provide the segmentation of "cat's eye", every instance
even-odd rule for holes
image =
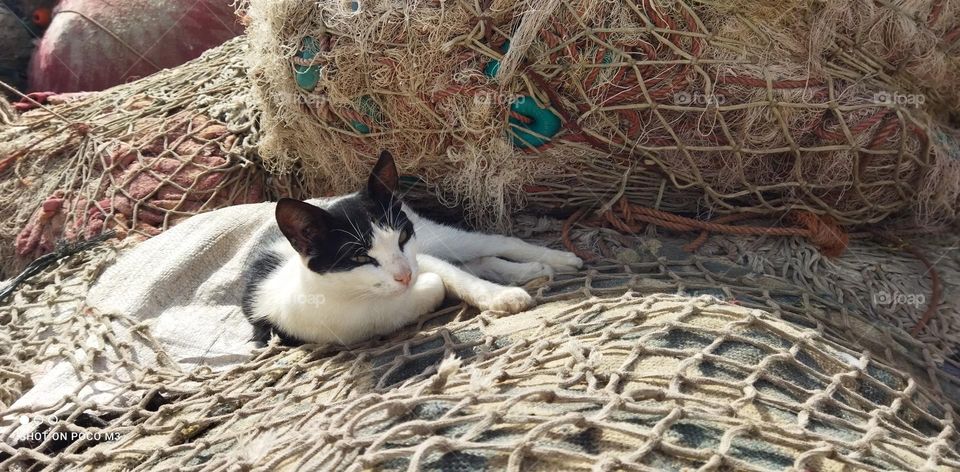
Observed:
[[[364,255],[357,255],[350,258],[351,261],[358,264],[368,264],[374,261],[370,256]]]
[[[399,244],[402,245],[408,241],[410,237],[410,232],[406,229],[402,229],[399,235]]]

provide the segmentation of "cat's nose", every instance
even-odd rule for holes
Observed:
[[[400,283],[405,286],[409,285],[411,281],[412,275],[411,271],[408,270],[401,273],[394,275],[394,280]]]

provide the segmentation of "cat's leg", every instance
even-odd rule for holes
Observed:
[[[419,316],[433,311],[440,306],[444,299],[446,291],[442,280],[439,275],[427,272],[419,275],[410,292],[412,304],[412,311],[415,312],[414,319],[418,318]]]
[[[442,281],[447,293],[483,310],[492,310],[516,313],[531,307],[535,304],[534,300],[524,289],[516,287],[507,287],[483,280],[445,261],[426,254],[421,254],[416,257],[422,274],[431,273],[438,275]]]
[[[433,273],[421,273],[411,288],[400,297],[391,301],[384,306],[383,301],[379,303],[385,315],[376,324],[377,335],[388,335],[400,328],[416,321],[421,316],[433,311],[442,304],[445,294],[445,290],[443,282],[439,276]]]
[[[414,221],[420,252],[446,260],[464,263],[483,257],[500,257],[517,262],[537,262],[545,264],[556,270],[574,270],[580,268],[583,262],[580,258],[571,253],[534,245],[517,238],[464,231],[436,223],[410,212],[411,220]]]
[[[522,284],[540,277],[552,277],[555,270],[549,265],[539,262],[513,262],[495,257],[483,257],[461,264],[465,270],[481,278],[509,284]]]

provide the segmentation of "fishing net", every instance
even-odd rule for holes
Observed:
[[[957,100],[950,50],[955,41],[956,7],[952,2],[849,3],[856,8],[831,20],[799,13],[835,7],[787,1],[772,12],[758,2],[620,3],[559,1],[527,4],[424,2],[391,11],[391,2],[253,2],[249,6],[254,47],[241,37],[183,66],[96,95],[34,97],[17,106],[38,108],[21,116],[0,105],[0,257],[7,277],[38,255],[53,251],[58,262],[25,279],[0,304],[0,469],[29,470],[485,470],[786,470],[952,470],[960,468],[956,412],[960,402],[960,256],[954,234],[889,245],[852,236],[843,255],[827,259],[815,243],[796,237],[704,235],[694,251],[688,241],[622,217],[627,229],[509,213],[516,236],[557,247],[562,243],[595,256],[584,270],[529,284],[541,306],[509,318],[452,304],[388,338],[345,349],[269,346],[226,368],[184,368],[145,321],[87,305],[87,292],[123,249],[202,211],[281,196],[312,197],[354,188],[380,146],[395,150],[413,198],[439,191],[446,205],[461,203],[467,215],[492,221],[524,202],[542,211],[628,202],[673,212],[720,210],[771,213],[798,208],[830,215],[844,223],[872,221],[900,211],[950,218],[954,199],[948,153],[953,134],[941,109]],[[521,113],[507,114],[518,95],[560,117],[563,128],[545,145],[527,146],[535,137]],[[924,94],[922,106],[862,101],[884,90]],[[71,256],[71,244],[110,230],[121,238]],[[786,43],[793,30],[816,30],[818,42]],[[727,101],[699,106],[693,96],[723,91]],[[784,59],[817,50],[808,70]],[[725,131],[695,134],[694,117]],[[666,100],[681,91],[691,95],[686,107]],[[627,105],[613,103],[638,88],[643,91]],[[254,57],[253,88],[247,79],[246,57]],[[258,145],[265,140],[267,168],[260,168]],[[297,85],[315,77],[318,83],[309,94]],[[482,72],[495,59],[496,79]]]
[[[234,368],[181,370],[175,362],[166,362],[156,342],[158,365],[144,366],[122,341],[132,335],[150,344],[151,330],[121,314],[92,311],[83,301],[86,288],[116,256],[109,245],[80,254],[28,281],[0,309],[4,337],[0,354],[4,431],[0,467],[36,470],[458,470],[842,470],[952,470],[959,467],[956,409],[960,401],[960,362],[884,323],[870,322],[868,310],[825,289],[811,289],[777,274],[757,271],[726,256],[688,254],[670,238],[596,234],[596,230],[576,230],[573,238],[605,245],[613,252],[582,270],[530,285],[541,305],[523,314],[501,317],[453,304],[390,338],[339,351],[308,346],[293,349],[270,345]],[[62,360],[101,396],[96,403],[77,391],[43,406],[8,408],[24,391],[55,387],[32,382],[41,363]],[[775,264],[786,257],[797,267],[816,250],[797,238],[786,246],[740,239]],[[911,268],[875,244],[857,244],[857,258],[907,273]],[[545,221],[522,225],[532,240],[557,242],[557,232]],[[882,281],[908,291],[895,276]],[[958,241],[950,236],[936,243],[945,248]],[[723,236],[710,244],[725,245]]]
[[[546,209],[572,207],[587,199],[598,206],[619,190],[638,204],[656,203],[661,195],[647,190],[650,179],[672,187],[670,191],[694,196],[669,203],[691,212],[778,214],[796,208],[830,216],[845,224],[872,223],[900,213],[925,221],[953,219],[958,195],[957,130],[954,114],[958,102],[960,2],[948,0],[902,1],[770,2],[540,0],[516,1],[288,1],[248,0],[243,5],[251,23],[253,77],[264,112],[263,156],[270,169],[281,172],[299,163],[316,191],[341,191],[357,183],[381,148],[393,149],[405,171],[423,177],[451,202],[464,202],[470,216],[485,222],[507,223],[511,210],[528,203]]]
[[[152,236],[196,213],[227,206],[285,196],[304,198],[318,196],[303,189],[306,181],[298,171],[282,175],[266,173],[259,164],[259,107],[251,92],[243,60],[248,39],[240,37],[184,66],[100,93],[22,95],[14,107],[0,100],[0,273],[0,277],[12,277],[34,259],[55,250],[58,243],[90,238],[111,229],[121,238],[141,239]],[[437,204],[432,189],[414,174],[403,177],[405,195],[426,214],[459,220],[463,210]],[[655,198],[657,190],[652,186],[650,198]]]
[[[119,237],[149,237],[196,213],[235,204],[263,201],[278,191],[296,195],[289,178],[271,177],[254,163],[258,136],[257,109],[251,103],[243,59],[245,40],[235,40],[186,65],[99,93],[56,96],[45,94],[24,98],[20,105],[38,108],[0,123],[0,275],[12,276],[35,257],[52,251],[58,241],[92,237],[106,230],[115,230]]]

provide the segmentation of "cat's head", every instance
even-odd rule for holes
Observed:
[[[413,225],[404,212],[397,194],[399,179],[392,155],[384,150],[372,171],[364,188],[358,192],[341,198],[325,209],[293,199],[281,199],[276,206],[276,220],[281,231],[310,270],[341,283],[359,296],[378,296],[398,294],[410,288],[416,281],[418,274],[416,238]]]

